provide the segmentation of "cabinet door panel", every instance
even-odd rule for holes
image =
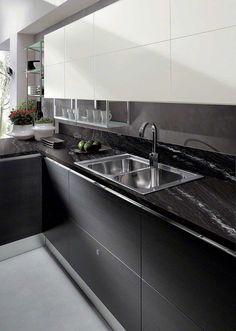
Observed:
[[[193,34],[217,29],[231,26],[236,24],[236,4],[235,0],[213,0],[171,0],[171,30],[172,38],[189,35]]]
[[[161,41],[170,39],[170,16],[169,1],[163,0],[120,0],[94,13],[95,52],[97,54],[98,54],[130,48]]]
[[[194,323],[180,312],[176,307],[171,304],[156,291],[143,281],[142,283],[142,331],[151,331],[156,330],[164,331],[168,330],[169,331],[200,331],[201,329],[197,327]]]
[[[93,55],[93,14],[80,19],[77,21],[70,24],[65,27],[65,62],[70,61],[79,59],[79,58],[91,56]]]
[[[202,103],[236,104],[236,78],[235,74],[236,68],[235,53],[236,55],[236,45],[235,41],[236,35],[236,27],[225,29],[180,39],[172,40],[172,97],[173,101],[183,102]]]
[[[196,238],[169,224],[165,221],[146,213],[144,213],[142,223],[142,233],[143,237],[142,246],[143,253],[142,258],[142,268],[144,280],[154,288],[169,301],[176,306],[204,330],[214,331],[217,330],[236,330],[236,320],[234,312],[236,311],[236,303],[232,293],[236,293],[236,262],[234,258],[201,240]]]
[[[64,28],[60,28],[55,31],[48,34],[44,36],[44,64],[45,66],[59,63],[63,63],[65,60],[65,35]]]
[[[64,63],[60,63],[60,64],[45,66],[44,71],[44,96],[47,98],[63,98],[65,97],[64,92]]]
[[[117,259],[81,229],[74,225],[74,230],[72,231],[71,252],[71,265],[78,273],[86,283],[110,311],[118,320],[123,325],[126,330],[135,331],[139,331],[141,322],[140,317],[140,278]]]
[[[68,200],[69,191],[68,186],[68,175],[69,171],[53,162],[48,159],[45,159],[43,177],[43,185],[44,189],[43,194],[43,227],[47,238],[68,261],[69,259],[69,249],[70,227],[69,219]]]
[[[1,245],[40,233],[42,230],[42,163],[41,156],[21,157],[9,159],[0,160],[0,230],[0,245]]]
[[[170,42],[164,42],[147,46],[144,46],[115,53],[101,55],[95,57],[95,99],[140,101],[168,101],[170,97]]]
[[[106,191],[98,187],[73,173],[70,173],[69,177],[70,197],[70,209],[72,216],[79,224],[85,230],[128,265],[131,268],[140,274],[140,218],[139,209]]]
[[[65,98],[86,99],[94,99],[94,80],[93,59],[91,58],[82,58],[76,61],[66,62],[65,65]]]

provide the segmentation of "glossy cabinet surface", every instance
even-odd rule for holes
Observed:
[[[136,331],[141,330],[140,299],[140,278],[132,271],[100,244],[85,232],[75,225],[72,232],[71,251],[71,265],[78,273],[86,283],[103,303],[118,320],[125,329],[125,330]]]
[[[235,93],[236,81],[234,73],[236,69],[235,53],[236,21],[236,4],[234,0],[205,0],[171,0],[119,0],[99,10],[45,36],[45,96],[49,98],[72,98],[76,99],[123,101],[165,102],[207,104],[236,104],[236,99]]]
[[[171,34],[172,38],[180,37],[208,31],[232,26],[236,24],[236,4],[235,0],[191,0],[171,0]]]
[[[45,236],[68,261],[70,260],[69,255],[70,226],[68,205],[69,191],[68,181],[69,179],[69,170],[59,165],[48,159],[44,159],[43,186],[43,228]]]
[[[140,274],[140,252],[141,248],[140,235],[140,210],[134,206],[99,187],[87,181],[83,178],[72,172],[69,175],[70,199],[70,211],[73,218],[79,225],[103,245],[138,274]]]
[[[44,69],[44,94],[45,98],[64,98],[65,96],[65,76],[64,78],[65,64],[63,63],[58,63],[60,64],[56,64],[45,66]]]
[[[236,52],[236,27],[231,28],[224,29],[207,33],[179,39],[173,40],[171,45],[172,51],[172,97],[174,101],[196,103],[211,103],[236,104],[236,78],[235,74],[236,66],[235,56]]]
[[[236,303],[233,293],[236,293],[236,263],[235,258],[228,255],[207,243],[188,234],[168,223],[164,220],[144,212],[142,219],[142,273],[143,279],[161,295],[202,329],[208,331],[223,330],[232,331],[236,329],[236,321],[234,312],[236,311]]]
[[[62,63],[65,61],[65,31],[64,27],[59,29],[58,29],[44,36],[44,65],[46,66],[55,64]]]
[[[66,62],[80,59],[81,58],[92,56],[94,51],[93,50],[94,47],[93,44],[94,33],[93,20],[94,15],[92,14],[84,17],[70,24],[65,26],[65,60]]]
[[[78,60],[74,61],[66,62],[65,65],[65,97],[71,99],[94,99],[94,75],[93,58],[89,57],[90,58],[82,58]]]
[[[155,101],[157,100],[168,101],[170,97],[170,42],[162,42],[160,43],[134,48],[121,51],[118,53],[115,52],[95,57],[95,99],[121,100],[138,101]]]
[[[0,245],[6,244],[11,242],[31,236],[42,232],[42,157],[33,155],[31,156],[24,156],[0,160],[0,232]]]
[[[131,48],[170,39],[170,12],[169,1],[163,0],[150,0],[146,1],[140,0],[120,0],[94,13],[94,44],[95,54],[99,54]],[[117,55],[119,57],[118,52]]]
[[[173,305],[169,302],[156,291],[143,281],[142,284],[142,331],[151,331],[155,330],[166,331],[200,331],[202,330]]]

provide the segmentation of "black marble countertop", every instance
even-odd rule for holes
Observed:
[[[44,156],[46,156],[103,184],[152,210],[161,214],[208,238],[233,251],[236,250],[236,184],[233,179],[231,181],[213,176],[204,175],[204,178],[146,195],[142,195],[119,185],[101,176],[89,172],[74,165],[74,161],[79,161],[121,153],[118,149],[113,149],[97,154],[85,154],[75,155],[71,152],[71,148],[75,143],[75,138],[58,134],[58,136],[65,139],[64,148],[60,149],[51,149],[44,146],[41,142],[31,141],[18,141],[12,138],[0,139],[0,158],[11,157],[39,152]],[[134,150],[133,154],[137,154]]]

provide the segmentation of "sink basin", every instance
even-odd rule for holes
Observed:
[[[92,171],[102,174],[110,176],[115,175],[117,175],[145,168],[149,166],[148,160],[141,158],[128,154],[123,154],[121,155],[117,155],[109,157],[102,158],[97,160],[84,161],[79,163],[79,165],[86,167]]]
[[[158,167],[149,167],[149,160],[134,156],[130,154],[123,154],[87,161],[75,162],[76,165],[88,169],[124,186],[141,194],[146,194],[150,193],[178,185],[201,178],[202,176],[183,170],[179,169],[160,163],[159,162]]]
[[[119,176],[115,176],[114,179],[121,184],[142,194],[145,194],[157,191],[166,188],[175,186],[180,184],[186,182],[202,177],[198,175],[182,170],[167,166],[168,165],[160,164],[159,163],[158,168],[154,167],[150,167],[145,169],[124,174]]]

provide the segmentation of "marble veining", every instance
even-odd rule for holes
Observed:
[[[203,174],[204,178],[143,196],[100,176],[78,168],[74,166],[74,161],[79,161],[111,155],[124,152],[132,153],[140,156],[147,157],[151,149],[151,143],[142,139],[117,135],[100,131],[82,129],[81,131],[72,133],[69,127],[70,135],[65,134],[66,128],[63,128],[59,137],[65,140],[64,148],[56,150],[48,148],[41,143],[33,140],[24,142],[11,139],[0,139],[0,158],[34,153],[39,152],[43,155],[51,158],[60,163],[93,179],[153,210],[211,239],[232,250],[236,250],[236,195],[235,172],[235,158],[231,156],[196,150],[196,156],[193,149],[187,149],[182,152],[182,148],[161,144],[158,145],[161,162],[180,168]],[[107,145],[111,146],[111,149],[100,154],[88,155],[81,154],[77,155],[71,152],[71,147],[75,145],[78,141],[78,137],[82,137],[86,139],[97,139]]]

